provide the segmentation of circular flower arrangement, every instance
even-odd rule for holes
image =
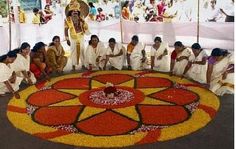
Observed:
[[[26,132],[35,136],[55,142],[59,142],[76,146],[99,147],[120,147],[168,140],[187,135],[203,127],[213,119],[219,107],[219,100],[214,94],[195,83],[188,80],[175,77],[170,77],[165,74],[155,72],[121,71],[102,71],[90,73],[88,75],[80,74],[67,75],[55,78],[48,82],[41,83],[30,87],[20,92],[22,98],[18,100],[14,98],[9,101],[7,115],[14,126]],[[107,81],[115,85],[115,95],[107,96],[104,92]]]

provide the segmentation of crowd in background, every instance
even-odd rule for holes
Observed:
[[[188,0],[136,0],[127,1],[123,2],[122,7],[122,14],[123,18],[129,20],[133,20],[137,22],[148,22],[146,21],[155,22],[196,22],[198,13],[198,1]],[[234,0],[227,0],[223,1],[217,0],[200,0],[200,8],[199,13],[200,21],[203,22],[216,21],[234,22]]]
[[[99,22],[107,20],[115,19],[119,19],[120,15],[122,15],[122,19],[131,20],[138,22],[196,22],[197,20],[198,10],[197,5],[198,5],[197,1],[187,0],[129,0],[125,1],[113,0],[103,0],[96,2],[88,2],[89,8],[89,19],[93,21],[97,21]],[[200,0],[200,7],[199,16],[201,22],[234,22],[234,0],[226,0],[224,1],[220,0]],[[42,9],[35,8],[32,10],[33,14],[33,18],[28,19],[26,13],[21,6],[18,7],[19,21],[21,23],[25,23],[31,19],[33,24],[44,24],[51,20],[56,13],[64,13],[62,9],[63,9],[60,1],[52,1],[52,3],[49,3]],[[12,6],[10,19],[11,18],[12,22],[15,22],[14,11]]]

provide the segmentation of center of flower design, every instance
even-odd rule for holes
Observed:
[[[89,99],[90,100],[94,103],[96,104],[105,105],[120,105],[126,102],[129,102],[134,99],[134,94],[131,92],[126,90],[120,89],[116,89],[118,90],[114,93],[111,93],[106,95],[104,92],[105,91],[96,91],[91,93]]]
[[[116,89],[118,88],[111,83],[107,82],[106,87],[105,86],[104,90],[100,90],[92,92],[91,93],[89,97],[89,100],[96,104],[105,105],[120,105],[126,102],[129,102],[134,99],[134,93],[130,91],[122,89]]]
[[[141,91],[128,87],[115,86],[112,84],[107,84],[106,87],[96,88],[98,89],[93,89],[89,91],[82,93],[79,97],[80,102],[84,104],[89,106],[103,108],[110,109],[124,107],[132,106],[144,100],[144,95]]]

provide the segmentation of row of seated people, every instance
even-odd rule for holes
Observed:
[[[60,73],[62,73],[65,66],[67,62],[67,58],[68,57],[64,56],[65,52],[61,45],[59,36],[53,37],[53,42],[49,44],[47,51],[46,46],[43,42],[39,42],[35,44],[31,51],[30,46],[27,42],[21,44],[20,48],[10,51],[6,54],[0,57],[0,72],[2,73],[2,77],[0,77],[0,96],[2,96],[9,92],[13,94],[18,100],[20,97],[18,93],[19,85],[23,82],[29,85],[33,85],[38,81],[44,79],[50,80],[49,74],[54,71]]]
[[[170,75],[175,75],[192,79],[201,83],[212,91],[218,95],[222,95],[226,93],[233,93],[233,78],[234,68],[233,55],[226,50],[217,48],[213,49],[210,56],[207,55],[205,50],[197,43],[194,43],[190,49],[186,47],[178,40],[174,45],[174,50],[170,52],[167,44],[163,43],[160,37],[156,37],[151,48],[151,70],[154,70],[164,72],[169,72]],[[57,36],[53,37],[53,41],[46,50],[46,45],[42,42],[36,43],[30,53],[30,45],[27,43],[23,43],[19,49],[11,51],[7,54],[0,57],[0,72],[4,72],[0,80],[0,95],[10,92],[14,94],[16,98],[19,98],[17,91],[22,80],[30,85],[34,84],[37,80],[44,79],[50,80],[49,73],[54,72],[62,73],[67,61],[67,57],[65,56],[65,52],[60,42],[60,38]],[[92,35],[87,48],[80,57],[80,58],[84,56],[82,65],[89,70],[106,70],[109,62],[111,70],[122,70],[124,63],[127,58],[128,70],[143,70],[148,69],[148,59],[145,50],[145,46],[141,43],[136,35],[132,37],[131,41],[127,46],[127,51],[122,44],[116,42],[114,38],[109,38],[109,43],[107,49],[96,35]]]
[[[167,72],[171,75],[175,75],[181,77],[186,77],[203,84],[204,86],[212,91],[218,95],[222,95],[226,93],[233,94],[234,92],[234,60],[233,54],[223,49],[217,48],[213,49],[210,56],[208,56],[205,50],[201,48],[200,44],[194,43],[191,47],[191,49],[186,47],[179,41],[175,42],[174,49],[171,53],[167,44],[162,42],[162,40],[159,36],[154,39],[154,44],[152,45],[150,55],[151,57],[151,70],[154,70],[162,72]],[[109,41],[109,45],[107,49],[96,35],[92,35],[89,45],[85,51],[85,67],[88,67],[90,69],[94,69],[98,68],[101,70],[106,70],[108,61],[110,64],[112,69],[122,70],[125,59],[127,59],[128,69],[131,70],[141,70],[150,69],[148,65],[148,59],[145,50],[145,46],[139,40],[138,36],[134,35],[131,40],[131,41],[127,46],[127,52],[122,45],[118,43],[112,37]]]

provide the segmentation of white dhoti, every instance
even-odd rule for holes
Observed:
[[[80,33],[81,34],[76,34],[80,37],[77,39],[70,39],[71,45],[70,44],[71,51],[71,55],[70,55],[72,63],[72,65],[76,66],[80,64],[81,62],[81,66],[85,64],[84,58],[85,56],[85,51],[84,40],[84,36]]]

